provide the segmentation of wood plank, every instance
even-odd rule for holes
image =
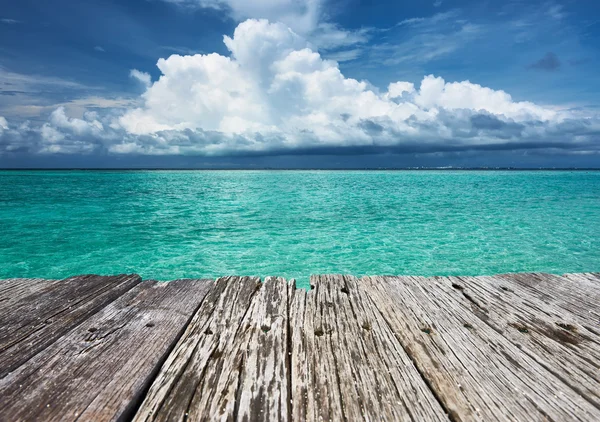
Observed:
[[[437,280],[453,287],[457,298],[466,307],[476,308],[474,314],[509,340],[546,369],[567,384],[572,389],[600,409],[600,337],[583,326],[569,313],[531,294],[517,285],[492,277],[450,277]]]
[[[326,333],[330,332],[333,324],[329,323],[326,315],[320,314],[316,295],[313,290],[309,296],[305,290],[296,290],[291,301],[290,317],[292,346],[291,350],[292,420],[299,421],[312,421],[316,420],[333,421],[346,420],[343,411],[343,407],[338,380],[337,367],[331,349],[331,343]],[[315,289],[319,288],[311,282],[311,287]]]
[[[138,275],[126,275],[107,277],[89,275],[69,278],[46,286],[25,297],[2,308],[0,315],[0,379],[12,371],[76,326],[142,281]]]
[[[32,279],[16,278],[11,279],[0,280],[0,315],[5,312],[15,303],[25,299],[30,295],[43,289],[52,288],[53,283],[57,282],[59,280],[53,280],[37,278]]]
[[[582,397],[559,378],[541,365],[476,315],[480,311],[466,306],[457,299],[456,292],[451,286],[438,280],[419,277],[366,277],[360,281],[365,284],[365,290],[376,304],[415,363],[454,420],[571,420],[596,421],[600,419],[600,410]]]
[[[89,420],[100,421],[121,420],[130,418],[143,397],[155,374],[205,296],[212,284],[211,280],[179,280],[168,283],[145,282],[136,286],[65,335],[0,381],[0,412],[3,420],[27,420],[62,421]]]
[[[583,321],[590,330],[598,331],[597,327],[600,322],[600,309],[597,307],[600,302],[600,288],[596,288],[592,284],[573,281],[566,278],[550,274],[538,273],[534,273],[524,274],[505,274],[497,276],[498,278],[512,282],[522,287],[541,299],[546,303],[551,303],[570,313],[575,315]]]
[[[248,342],[251,336],[265,334],[265,342],[276,342],[281,333],[274,332],[275,329],[285,331],[285,314],[280,307],[287,307],[287,285],[278,281],[265,288],[256,277],[227,277],[219,279],[196,314],[179,342],[161,369],[149,392],[135,417],[134,421],[191,421],[211,419],[226,420],[236,420],[240,414],[246,414],[251,410],[259,414],[267,409],[269,414],[278,415],[282,420],[288,413],[281,410],[283,393],[278,396],[272,408],[268,408],[266,391],[272,390],[271,377],[266,375],[266,371],[277,367],[281,370],[280,363],[284,356],[276,359],[275,354],[281,354],[281,344],[271,350],[254,351],[252,362],[247,357]],[[241,407],[243,376],[253,371],[260,377],[255,380],[254,392],[246,392],[244,408]],[[270,356],[273,360],[264,367],[248,370],[247,365],[256,365],[262,356]],[[271,320],[271,331],[263,332],[260,325]],[[252,306],[254,297],[258,292],[260,299]],[[277,297],[282,298],[279,305],[272,301]],[[256,409],[248,409],[249,403],[256,405]],[[257,401],[255,394],[261,395]]]
[[[237,335],[237,343],[234,348],[242,359],[239,375],[239,384],[230,386],[228,395],[220,398],[217,407],[222,408],[226,401],[235,405],[235,409],[230,409],[228,413],[238,420],[256,420],[285,421],[289,420],[290,400],[289,352],[288,348],[289,328],[289,305],[295,282],[288,283],[284,278],[267,277],[260,291],[254,296],[251,306],[242,323],[242,332]],[[199,413],[197,419],[201,419],[203,415]]]
[[[596,296],[600,294],[600,274],[594,273],[570,273],[566,274],[563,274],[562,277],[572,282],[577,283],[581,286],[583,290],[591,290]]]
[[[310,292],[298,291],[294,293],[292,311],[292,420],[396,420],[415,421],[448,420],[447,416],[389,327],[354,277],[337,275],[311,276],[311,284],[316,288]]]
[[[589,278],[596,283],[596,285],[600,284],[600,272],[597,272],[593,273],[584,273],[585,276]]]

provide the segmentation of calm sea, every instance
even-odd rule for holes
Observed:
[[[299,280],[305,286],[311,273],[444,275],[476,275],[523,271],[568,272],[600,271],[600,172],[498,171],[80,171],[0,171],[0,278],[19,277],[60,278],[83,273],[111,274],[132,273],[161,280],[229,275],[278,275]]]

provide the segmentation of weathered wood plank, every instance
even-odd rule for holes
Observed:
[[[456,298],[466,307],[471,307],[479,318],[509,340],[546,369],[567,384],[571,388],[600,409],[600,337],[577,322],[573,315],[531,294],[526,290],[504,280],[491,277],[451,277],[439,278],[440,282],[450,285],[455,289]]]
[[[575,315],[585,321],[592,330],[597,330],[597,327],[600,322],[600,310],[598,306],[600,302],[600,287],[595,286],[595,283],[590,283],[578,281],[574,281],[563,277],[550,274],[538,273],[506,274],[497,276],[498,278],[512,282],[526,289],[536,296],[542,299],[544,302],[554,304],[562,309]]]
[[[52,284],[58,280],[41,279],[37,278],[32,279],[16,278],[11,279],[0,280],[0,315],[8,310],[11,305],[24,299],[28,296],[42,289],[52,288]]]
[[[131,417],[153,378],[213,283],[209,280],[179,280],[168,283],[145,282],[136,286],[39,353],[9,375],[0,380],[0,413],[3,420],[22,420],[67,421],[84,420],[105,421],[126,419]]]
[[[289,284],[282,278],[268,277],[257,294],[253,298],[251,306],[242,322],[242,332],[238,333],[235,349],[242,359],[238,385],[229,389],[229,395],[220,398],[217,407],[222,408],[226,401],[231,402],[235,408],[230,410],[229,414],[239,420],[252,420],[287,421],[289,417],[290,399],[289,352],[288,348],[289,330],[289,311],[288,307],[295,282]],[[197,419],[202,418],[199,413]]]
[[[454,420],[571,420],[594,421],[600,419],[600,410],[573,390],[557,376],[549,371],[475,314],[480,311],[464,305],[456,296],[456,292],[449,283],[442,283],[438,280],[419,277],[366,277],[361,280],[366,286],[365,290],[375,303],[425,378]]]
[[[88,276],[81,276],[50,283],[28,295],[3,307],[0,316],[0,379],[12,371],[99,310],[119,297],[141,281],[138,275],[123,275],[114,277]]]
[[[577,284],[583,292],[588,292],[584,294],[588,297],[590,290],[597,299],[600,295],[600,274],[592,273],[571,273],[562,275],[563,278]]]
[[[262,420],[524,420],[600,420],[600,310],[600,277],[593,273],[564,275],[522,274],[493,277],[387,277],[313,276],[314,291],[297,290],[282,278],[270,278],[228,277],[213,282],[182,280],[167,284],[148,282],[140,284],[137,276],[102,277],[84,276],[65,280],[17,279],[0,280],[0,420],[16,420]]]
[[[340,421],[345,419],[338,379],[337,368],[334,357],[331,351],[331,343],[326,333],[330,332],[333,325],[328,320],[327,315],[320,314],[317,297],[313,289],[309,295],[305,290],[296,290],[291,301],[290,312],[290,321],[292,345],[291,349],[292,421],[312,421],[316,420],[331,421]],[[316,289],[315,285],[311,283],[311,288]]]
[[[597,272],[593,273],[584,273],[585,275],[597,284],[600,284],[600,272]]]
[[[573,280],[580,281],[582,278],[591,282],[591,287],[596,289],[600,288],[600,273],[568,273],[561,275],[565,278]]]
[[[308,293],[300,291],[295,292],[292,310],[292,419],[313,421],[320,420],[448,420],[447,416],[389,327],[353,276],[324,275],[312,277],[310,283],[316,288]]]
[[[268,368],[279,368],[274,354],[281,354],[281,344],[272,350],[253,351],[253,362],[247,359],[248,340],[254,335],[269,334],[264,340],[275,342],[280,333],[272,332],[275,328],[285,332],[285,318],[278,319],[281,305],[272,303],[273,298],[281,297],[282,306],[287,307],[287,285],[276,280],[266,289],[256,277],[227,277],[219,279],[194,317],[181,339],[161,369],[135,418],[136,421],[235,420],[240,415],[252,411],[246,407],[250,402],[257,406],[254,412],[266,411],[268,404],[264,401],[269,399],[263,395],[258,400],[255,395],[272,389],[271,378],[265,374]],[[245,366],[253,364],[263,355],[270,356],[274,360],[254,372],[259,376],[254,385],[255,392],[246,392],[244,409],[241,408],[243,377],[250,370]],[[287,413],[281,410],[280,404],[274,403],[267,413],[278,415],[283,419]],[[261,325],[265,321],[271,321],[271,330],[262,334]],[[252,306],[253,298],[258,294],[262,299]],[[276,400],[280,403],[284,398],[282,393]],[[249,318],[247,314],[256,315],[257,319]],[[267,306],[267,298],[271,305]]]

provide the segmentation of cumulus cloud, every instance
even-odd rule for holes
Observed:
[[[498,91],[466,81],[462,82],[446,83],[442,78],[431,76],[424,77],[419,91],[415,97],[415,104],[428,109],[435,108],[442,108],[448,110],[459,110],[464,109],[476,111],[483,111],[519,121],[526,120],[539,120],[548,121],[558,116],[555,111],[538,106],[530,102],[515,102],[510,95],[503,91]]]
[[[405,94],[412,94],[416,91],[413,83],[399,81],[401,82],[394,82],[389,85],[388,90],[387,97],[391,99],[401,97]]]
[[[130,77],[134,78],[145,86],[150,86],[151,84],[151,76],[150,74],[146,72],[142,72],[136,69],[132,69],[130,72]]]
[[[137,105],[117,114],[85,113],[82,118],[71,117],[64,108],[58,108],[40,128],[4,129],[0,137],[0,152],[19,147],[38,152],[137,154],[198,154],[203,155],[303,153],[310,151],[449,151],[471,149],[557,148],[572,151],[598,151],[600,127],[598,116],[581,111],[566,110],[515,100],[506,92],[485,87],[468,81],[450,82],[432,75],[425,76],[417,85],[407,81],[398,81],[381,90],[367,82],[345,77],[335,61],[325,59],[311,47],[311,43],[282,23],[270,23],[265,20],[248,20],[239,25],[232,36],[223,37],[230,54],[226,56],[215,54],[173,55],[156,63],[162,75],[154,83],[144,72],[132,71],[132,75],[147,86]]]
[[[410,82],[397,82],[390,85],[387,92],[380,93],[366,82],[344,77],[336,62],[324,59],[301,37],[282,24],[259,20],[248,20],[237,27],[233,37],[225,37],[224,41],[231,54],[230,58],[216,54],[187,56],[174,55],[157,63],[163,76],[144,93],[144,105],[128,112],[118,121],[130,134],[147,135],[162,131],[202,130],[241,135],[254,139],[260,134],[277,140],[282,148],[325,145],[388,144],[397,142],[399,134],[405,137],[418,136],[417,126],[434,123],[441,110],[477,113],[484,112],[516,121],[533,120],[548,121],[557,117],[557,113],[529,102],[516,102],[506,93],[468,82],[447,83],[440,77],[428,76],[423,79],[418,90]],[[256,140],[246,147],[259,149],[273,147]],[[373,133],[374,123],[382,129]],[[445,132],[440,125],[440,137]]]

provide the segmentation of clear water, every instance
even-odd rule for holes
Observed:
[[[90,172],[92,171],[0,172],[0,278],[17,277],[60,278],[83,273],[112,274],[137,272],[145,278],[164,280],[187,277],[212,277],[235,274],[295,278],[305,286],[311,273],[446,275],[473,275],[523,271],[567,272],[600,271],[600,172],[347,171],[158,171]]]

